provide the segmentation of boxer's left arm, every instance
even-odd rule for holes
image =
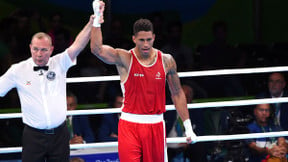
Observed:
[[[181,85],[179,77],[177,73],[177,68],[176,63],[172,56],[168,54],[164,54],[164,62],[167,75],[167,80],[171,94],[171,97],[174,104],[176,108],[177,112],[181,118],[183,122],[183,124],[185,128],[185,133],[187,138],[187,142],[190,143],[195,143],[197,138],[194,132],[193,131],[191,123],[189,116],[189,112],[188,111],[186,97]]]

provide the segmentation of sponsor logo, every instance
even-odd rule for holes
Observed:
[[[134,77],[144,77],[144,74],[134,73]]]

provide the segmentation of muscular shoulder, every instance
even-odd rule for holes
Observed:
[[[129,55],[130,55],[130,51],[125,49],[117,48],[115,49],[119,56],[121,57],[125,57]]]
[[[131,59],[132,55],[131,52],[123,49],[116,49],[117,52],[116,52],[119,58],[117,63],[116,61],[116,66],[119,74],[120,76],[121,81],[125,80],[127,76],[129,70],[130,62],[131,64]]]
[[[119,66],[128,66],[130,64],[131,56],[131,52],[127,50],[118,48],[117,47],[116,52],[120,60],[119,63],[115,63]]]
[[[164,61],[168,61],[172,59],[174,60],[172,55],[170,54],[164,53],[162,52],[163,57]]]
[[[166,72],[167,73],[171,72],[171,70],[174,71],[176,71],[176,64],[174,59],[172,55],[170,54],[162,53],[163,57],[163,60]]]

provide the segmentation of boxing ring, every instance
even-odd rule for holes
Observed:
[[[211,70],[188,72],[179,72],[178,74],[180,78],[187,77],[197,77],[206,76],[225,75],[248,74],[260,73],[264,73],[279,72],[288,71],[288,66],[280,66],[276,67],[252,68],[230,69]],[[212,108],[238,106],[254,105],[258,104],[267,103],[281,103],[288,102],[288,97],[283,97],[281,98],[250,99],[245,100],[223,101],[214,102],[196,103],[188,104],[188,109],[205,108]],[[243,134],[225,135],[217,135],[197,136],[197,142],[220,141],[232,140],[247,139],[257,138],[264,137],[269,137],[288,136],[288,131],[282,131],[278,132],[256,133]],[[68,111],[67,115],[88,115],[99,114],[118,113],[122,112],[120,108],[106,108],[104,109],[78,110]],[[115,81],[120,80],[120,76],[117,75],[113,76],[89,77],[67,78],[67,83],[91,82],[110,81]],[[116,142],[99,142],[101,143],[96,143],[76,144],[70,145],[70,149],[73,150],[91,148],[97,148],[102,149],[110,147],[117,147],[118,143]],[[19,147],[12,147],[0,148],[0,154],[15,153],[23,151],[20,145]],[[7,114],[0,114],[0,119],[20,118],[22,117],[21,113],[11,113]],[[167,138],[167,143],[186,143],[186,137],[175,137],[173,138]],[[175,110],[174,105],[166,105],[166,111]]]

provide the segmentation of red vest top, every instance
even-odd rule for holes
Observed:
[[[156,56],[157,58],[155,62],[151,65],[146,66],[140,63],[136,57],[133,50],[131,50],[132,59],[130,64],[130,68],[128,72],[128,76],[126,80],[121,85],[122,91],[124,95],[124,100],[122,108],[123,113],[124,112],[135,114],[161,114],[166,111],[165,106],[165,87],[166,75],[164,70],[164,66],[161,52],[157,50]]]

